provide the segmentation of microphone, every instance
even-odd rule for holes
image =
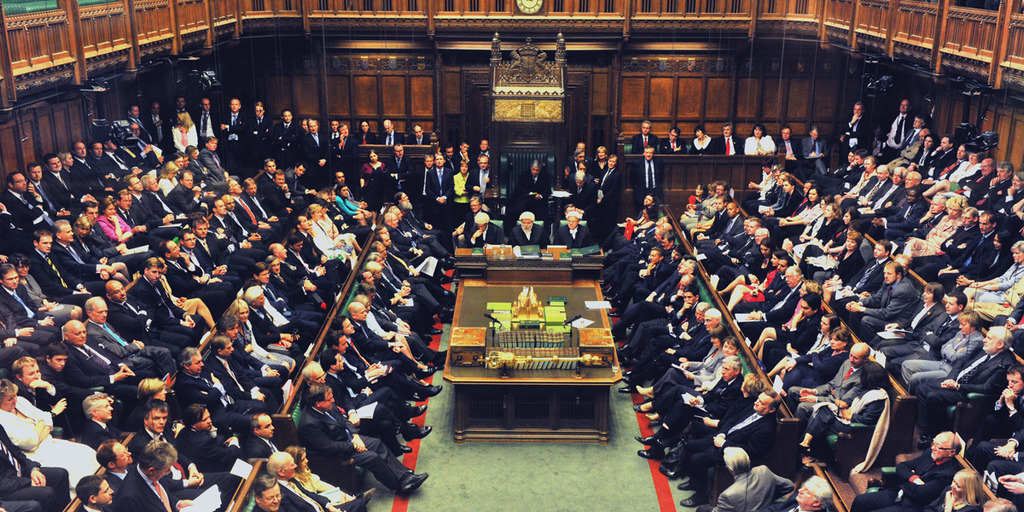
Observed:
[[[484,316],[488,319],[497,324],[500,328],[502,324],[502,322],[490,314],[488,313],[484,313]]]
[[[582,318],[583,314],[579,314],[572,318],[565,320],[562,325],[565,326],[569,325],[575,321]]]

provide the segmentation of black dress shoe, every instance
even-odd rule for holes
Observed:
[[[670,479],[674,479],[682,476],[682,470],[667,469],[663,464],[659,466],[659,472],[663,474]]]
[[[413,406],[412,409],[411,416],[408,417],[411,419],[423,415],[427,409],[427,405],[421,405],[419,406]]]
[[[409,474],[404,478],[402,480],[396,492],[398,494],[408,494],[421,486],[425,480],[429,477],[429,473],[423,473],[421,474]]]
[[[430,329],[426,331],[427,334],[431,336],[443,334],[443,329],[440,329],[435,327],[431,327]]]
[[[626,386],[621,387],[617,390],[621,393],[628,394],[632,394],[634,391],[634,387],[630,385],[626,385]]]
[[[428,426],[424,426],[426,427],[415,428],[410,432],[406,432],[402,434],[406,441],[411,441],[417,439],[421,439],[429,435],[432,431],[432,427]]]
[[[410,453],[413,451],[411,447],[405,446],[400,446],[399,449],[399,453],[401,454],[405,454]]]
[[[447,349],[442,351],[438,351],[432,362],[435,366],[439,367],[443,367],[446,361],[447,357]]]
[[[709,503],[709,499],[706,493],[696,493],[689,497],[681,501],[680,500],[680,505],[684,507],[694,508],[699,506],[704,505]]]
[[[639,436],[635,436],[635,440],[641,443],[641,444],[654,446],[655,445],[660,445],[660,440],[653,436],[649,436],[643,437]]]
[[[419,392],[426,395],[426,397],[431,397],[435,396],[440,393],[443,387],[439,385],[437,386],[429,386]]]
[[[664,451],[660,449],[652,449],[645,450],[639,450],[637,453],[640,457],[651,460],[661,460],[664,456]]]
[[[687,480],[677,485],[677,489],[686,491],[689,490],[693,490],[691,487],[691,480]]]
[[[608,316],[613,318],[617,318],[621,316],[621,313],[617,310],[613,311],[609,311],[607,314]]]
[[[644,403],[633,404],[633,410],[638,413],[645,413],[649,411],[644,411],[640,408],[643,404]]]
[[[424,379],[429,377],[433,375],[436,371],[436,367],[428,367],[422,370],[416,370],[413,375],[418,379]]]
[[[449,276],[443,273],[440,279],[440,284],[446,284],[450,283],[454,281],[453,277]]]

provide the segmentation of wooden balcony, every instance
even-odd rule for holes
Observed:
[[[663,41],[668,29],[679,42],[702,42],[709,30],[719,37],[739,39],[796,37],[813,38],[841,48],[907,60],[931,72],[966,75],[997,87],[1024,88],[1024,16],[1020,13],[1020,0],[1003,2],[998,12],[954,6],[956,0],[940,0],[936,3],[914,0],[545,0],[540,12],[529,16],[519,12],[514,0],[115,0],[105,3],[101,0],[13,0],[4,4],[0,70],[5,105],[40,87],[76,83],[117,68],[131,70],[156,58],[209,51],[212,46],[248,35],[279,34],[367,35],[370,42],[393,28],[427,42],[431,38],[488,40],[494,31],[525,35],[562,31],[570,42],[584,38]]]

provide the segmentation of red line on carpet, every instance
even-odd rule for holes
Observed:
[[[403,465],[410,469],[415,470],[421,440],[417,439],[406,443],[413,451],[405,455],[402,458]],[[395,494],[391,512],[407,512],[410,497]],[[440,346],[441,334],[432,337],[430,348],[434,350],[438,350]],[[425,414],[410,421],[418,427],[424,427],[426,414]],[[450,284],[445,284],[443,288],[450,290]],[[434,375],[427,379],[432,385]],[[430,398],[420,403],[428,404]],[[443,324],[434,324],[438,326],[443,329]]]

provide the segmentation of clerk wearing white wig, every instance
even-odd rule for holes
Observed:
[[[570,249],[577,249],[589,246],[595,244],[587,227],[580,223],[583,213],[577,209],[572,209],[566,212],[566,225],[560,226],[556,234],[554,241],[555,245],[563,245]]]
[[[543,250],[548,244],[548,238],[544,227],[539,225],[535,221],[535,214],[529,211],[524,211],[519,217],[519,223],[511,232],[509,238],[509,244],[515,246],[533,245],[540,246]]]
[[[501,228],[491,223],[489,215],[481,211],[475,215],[474,220],[476,227],[475,231],[470,236],[468,242],[468,247],[483,247],[486,245],[497,245],[504,244],[505,240]]]

